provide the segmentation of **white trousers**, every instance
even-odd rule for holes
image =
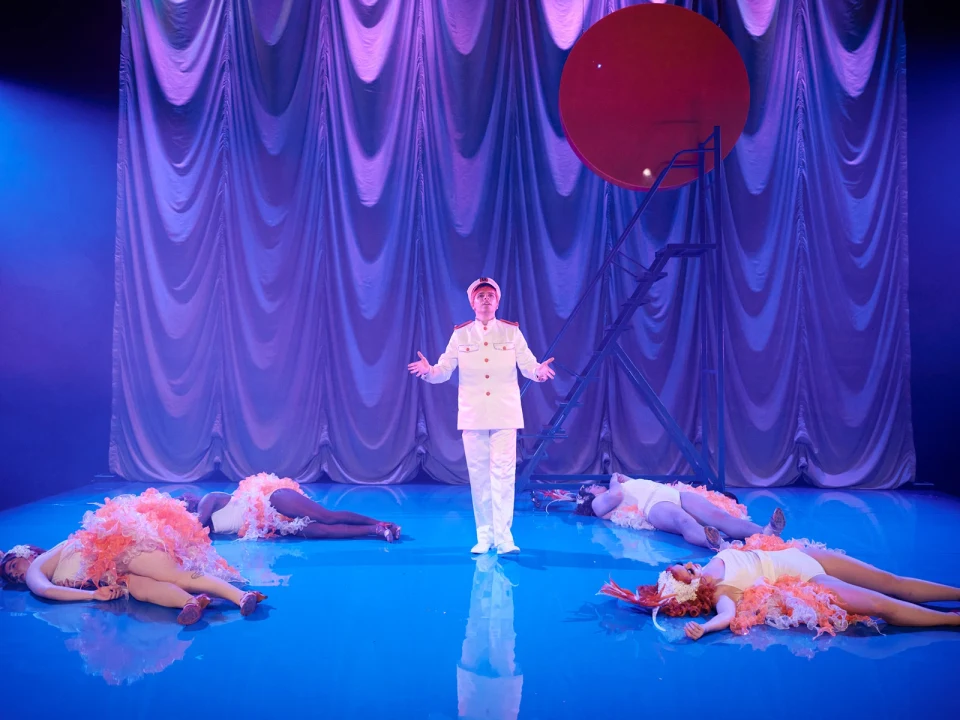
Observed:
[[[517,431],[513,429],[496,430],[464,430],[462,434],[471,488],[478,542],[496,545],[513,542],[511,530],[513,521],[516,463],[516,441]]]

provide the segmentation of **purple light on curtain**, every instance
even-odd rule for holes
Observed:
[[[561,133],[556,98],[564,57],[584,29],[622,4],[608,1],[442,0],[128,2],[124,4],[119,142],[112,471],[149,482],[196,479],[220,464],[230,478],[266,469],[307,481],[324,472],[342,482],[397,483],[424,469],[440,481],[465,482],[466,472],[456,422],[456,381],[432,388],[408,378],[405,367],[419,349],[435,360],[455,324],[471,317],[463,289],[480,274],[492,275],[505,291],[500,316],[519,322],[535,353],[543,353],[641,197],[604,184],[577,161]],[[905,45],[900,0],[810,2],[720,1],[720,23],[742,52],[751,78],[752,106],[745,134],[725,164],[726,194],[723,199],[728,480],[733,485],[786,485],[803,472],[819,486],[894,487],[912,478],[915,464],[910,417],[907,285]],[[566,425],[572,439],[555,447],[543,471],[670,473],[686,467],[674,445],[622,376],[610,370]],[[698,264],[675,265],[637,316],[625,346],[691,436],[699,437]],[[686,187],[657,197],[627,249],[638,261],[687,236],[697,197]],[[630,290],[621,277],[592,300],[558,357],[567,366],[581,366],[609,315]],[[563,376],[524,397],[527,428],[540,427],[570,385]]]

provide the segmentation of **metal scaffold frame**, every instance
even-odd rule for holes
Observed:
[[[723,181],[720,127],[715,125],[712,133],[695,148],[678,151],[659,174],[609,252],[544,356],[551,357],[576,316],[608,272],[617,267],[634,277],[637,284],[579,373],[555,363],[558,369],[568,371],[574,378],[574,383],[541,433],[519,437],[534,440],[532,451],[526,457],[518,473],[518,491],[527,491],[533,483],[540,487],[576,484],[586,481],[603,482],[607,475],[537,475],[538,464],[546,457],[548,444],[567,437],[563,425],[573,409],[581,404],[580,400],[590,382],[596,381],[605,361],[612,358],[635,387],[689,464],[693,474],[661,475],[644,474],[644,478],[660,480],[684,480],[706,485],[721,492],[725,490],[724,372],[724,339],[722,273],[722,236],[721,203]],[[672,259],[705,258],[711,251],[715,259],[712,287],[705,262],[701,269],[698,305],[700,332],[701,383],[701,436],[700,449],[688,438],[644,375],[620,345],[619,340],[637,309],[648,302],[648,296],[655,283],[667,276],[664,267]],[[671,170],[696,167],[699,198],[697,205],[698,242],[670,243],[656,253],[653,262],[647,267],[625,255],[622,246]],[[714,382],[716,390],[716,452],[712,463],[708,435],[710,413],[709,392]],[[707,312],[709,299],[712,294],[715,316],[715,351],[710,366]],[[713,154],[712,182],[708,193],[705,158],[708,152]],[[621,256],[639,269],[639,273],[624,267],[617,262]],[[713,206],[713,221],[710,229],[707,207],[708,197]],[[522,396],[532,383],[528,380],[521,389]]]

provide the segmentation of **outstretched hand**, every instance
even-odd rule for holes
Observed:
[[[550,367],[550,363],[554,362],[554,358],[552,357],[539,365],[536,371],[536,377],[538,382],[543,382],[555,378],[555,373],[554,369]]]
[[[695,641],[701,638],[704,634],[704,630],[703,625],[693,621],[690,621],[685,625],[684,630],[687,637]]]
[[[430,373],[431,366],[423,354],[419,350],[418,353],[419,360],[409,364],[408,369],[411,374],[416,375],[419,379]]]

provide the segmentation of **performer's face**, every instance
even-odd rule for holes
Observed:
[[[6,574],[13,582],[20,583],[24,583],[27,570],[35,557],[26,558],[18,557],[13,557],[4,564],[4,570]]]
[[[702,569],[701,566],[694,563],[687,563],[684,565],[672,565],[669,569],[675,580],[688,584],[692,582],[695,578],[700,577]]]
[[[478,315],[482,315],[489,316],[494,314],[498,308],[498,302],[496,293],[490,286],[482,286],[473,294],[473,308]]]
[[[586,487],[585,491],[595,496],[602,494],[607,492],[607,488],[603,486],[594,484]]]

